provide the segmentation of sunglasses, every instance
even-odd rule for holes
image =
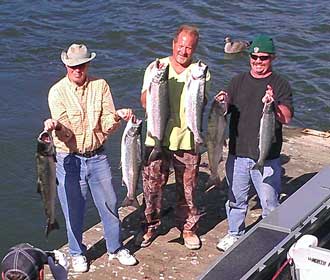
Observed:
[[[253,60],[257,60],[258,58],[262,61],[266,61],[266,60],[270,59],[271,56],[269,55],[262,56],[264,55],[261,56],[250,54],[250,56]]]

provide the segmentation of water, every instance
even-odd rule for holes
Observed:
[[[43,229],[45,221],[40,198],[36,192],[35,161],[36,137],[43,127],[43,120],[49,117],[47,98],[49,87],[66,73],[60,58],[61,51],[73,42],[83,42],[98,55],[90,67],[90,73],[104,78],[110,83],[116,106],[134,108],[138,116],[143,116],[143,111],[138,101],[144,69],[155,58],[171,54],[171,42],[174,31],[182,23],[194,23],[200,28],[201,36],[196,56],[208,64],[212,75],[212,96],[228,83],[231,77],[241,71],[248,70],[247,54],[223,55],[223,40],[229,33],[233,38],[251,40],[257,33],[267,33],[275,39],[278,57],[273,67],[289,80],[294,90],[295,116],[292,125],[322,130],[330,130],[330,84],[328,79],[330,70],[330,9],[324,0],[313,1],[285,0],[249,1],[151,1],[21,1],[0,1],[0,34],[1,40],[0,59],[1,63],[0,74],[1,93],[0,98],[0,167],[1,181],[0,186],[1,208],[0,257],[10,245],[22,242],[30,242],[45,249],[57,247],[66,242],[64,223],[60,208],[58,214],[61,230],[51,233],[48,241],[44,238]],[[113,136],[107,144],[113,173],[120,197],[125,193],[120,187],[119,144],[122,130]],[[98,222],[98,216],[91,202],[87,209],[86,229]]]

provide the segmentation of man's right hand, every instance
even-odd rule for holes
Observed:
[[[44,131],[50,131],[57,130],[61,130],[62,126],[62,124],[58,121],[54,119],[48,119],[44,121]]]

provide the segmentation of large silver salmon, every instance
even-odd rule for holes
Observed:
[[[262,175],[265,161],[269,153],[270,149],[275,137],[275,107],[274,102],[269,102],[271,103],[265,103],[263,110],[262,119],[261,117],[259,132],[259,157],[257,162],[252,169],[256,169],[260,171]]]
[[[161,65],[158,59],[154,63],[151,71],[152,79],[149,88],[147,92],[146,102],[147,122],[147,134],[154,139],[155,145],[149,157],[148,162],[154,161],[158,158],[162,151],[161,147],[163,138],[165,133],[165,129],[167,124],[169,112],[168,82],[168,77],[169,65]]]
[[[187,89],[185,99],[185,112],[186,116],[187,126],[194,135],[195,147],[197,147],[204,142],[202,135],[202,121],[204,106],[205,91],[207,66],[200,61],[198,61],[192,68],[189,76],[187,82]]]
[[[47,236],[54,229],[60,229],[55,217],[56,190],[56,160],[55,149],[52,137],[50,133],[46,131],[42,131],[37,139],[36,165],[37,171],[37,191],[41,196],[44,205],[44,209],[47,220],[46,223],[45,235]]]
[[[122,206],[127,206],[131,205],[139,208],[139,204],[136,198],[136,191],[138,184],[139,177],[141,168],[142,156],[141,136],[142,124],[142,120],[136,120],[136,124],[131,121],[133,120],[129,120],[126,126],[122,136],[121,145],[121,158],[122,176],[122,180],[127,189],[127,195],[122,204]]]
[[[208,122],[206,142],[210,172],[210,176],[207,184],[208,186],[215,185],[220,185],[220,180],[218,172],[218,168],[219,164],[222,159],[223,155],[223,147],[225,143],[225,133],[227,125],[226,112],[227,114],[227,103],[223,102],[220,103],[214,100],[211,106],[210,112],[208,118]]]

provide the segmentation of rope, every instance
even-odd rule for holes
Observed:
[[[292,260],[291,258],[290,258],[286,260],[276,272],[274,275],[271,280],[276,280],[280,274],[288,264],[290,264]]]

